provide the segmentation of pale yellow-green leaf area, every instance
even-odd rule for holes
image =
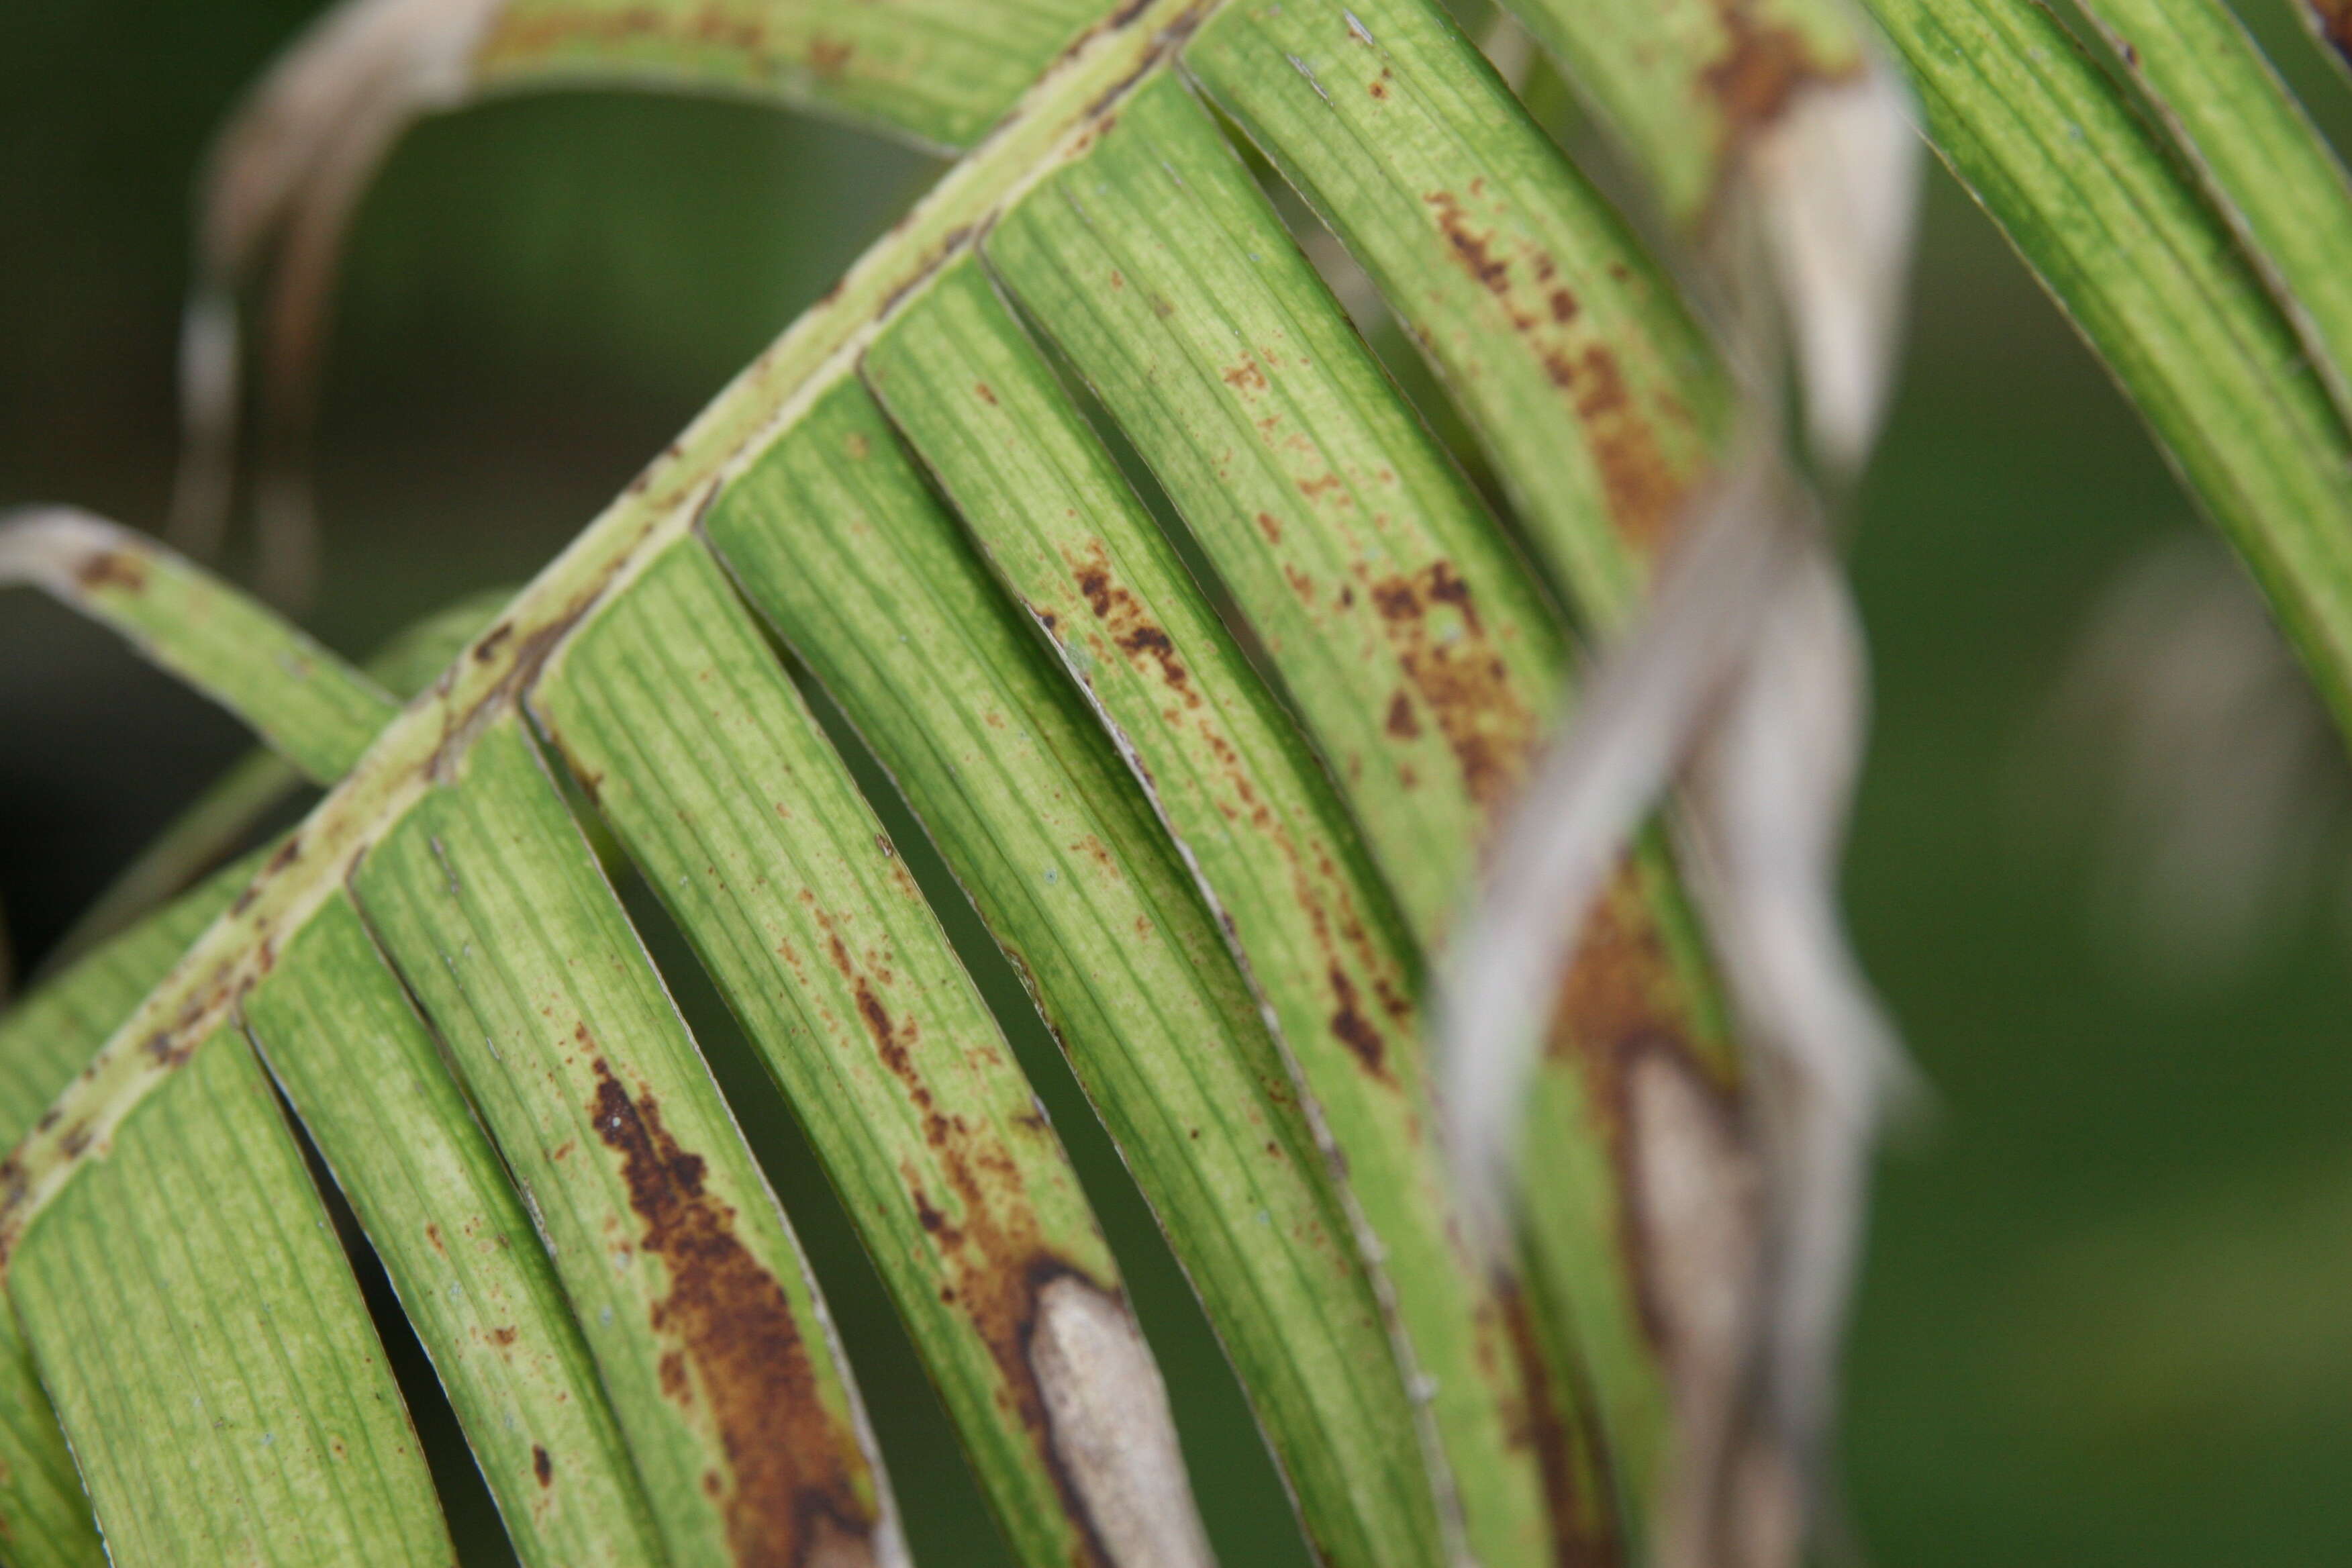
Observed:
[[[836,111],[921,142],[950,149],[969,146],[1004,113],[1066,47],[1109,8],[1100,0],[863,0],[853,5],[810,0],[509,0],[496,11],[478,47],[474,68],[484,89],[632,78],[688,89],[772,94]]]
[[[336,1235],[268,1081],[243,1037],[225,1027],[195,1044],[166,1082],[112,1131],[108,1145],[18,1241],[9,1256],[8,1291],[66,1430],[88,1435],[77,1456],[111,1562],[122,1568],[173,1568],[191,1563],[233,1563],[278,1568],[446,1568],[454,1557],[420,1447]]]

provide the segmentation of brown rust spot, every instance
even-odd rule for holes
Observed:
[[[1488,643],[1470,586],[1442,559],[1410,575],[1391,575],[1366,584],[1383,623],[1388,642],[1454,758],[1467,795],[1490,814],[1500,805],[1522,771],[1535,738],[1535,722],[1501,658]],[[1459,621],[1453,626],[1432,626],[1432,610],[1440,605]]]
[[[479,47],[479,58],[484,65],[528,61],[542,57],[595,52],[646,42],[663,42],[726,49],[747,56],[759,65],[793,59],[793,52],[771,41],[765,26],[727,5],[713,4],[691,10],[637,5],[607,10],[577,6],[541,10],[500,20]],[[814,68],[820,39],[811,39],[803,62]]]
[[[1245,395],[1266,391],[1269,384],[1264,371],[1254,355],[1245,353],[1241,361],[1220,373],[1225,384]]]
[[[1256,513],[1255,521],[1260,531],[1270,545],[1278,546],[1284,534],[1279,521],[1267,511],[1261,510]]]
[[[94,553],[75,570],[75,579],[85,592],[94,594],[111,589],[132,594],[142,592],[147,584],[147,570],[143,563],[128,553],[107,550]]]
[[[810,70],[823,80],[835,81],[844,75],[855,52],[855,46],[852,42],[821,34],[813,34],[807,47],[807,60]]]
[[[922,1118],[925,1137],[949,1193],[934,1195],[912,1163],[901,1163],[901,1173],[917,1222],[934,1246],[942,1275],[938,1299],[970,1322],[998,1368],[1003,1390],[1071,1515],[1086,1531],[1086,1542],[1073,1560],[1079,1564],[1108,1563],[1082,1500],[1056,1452],[1049,1416],[1029,1352],[1042,1290],[1055,1279],[1073,1277],[1099,1290],[1103,1288],[1055,1254],[1038,1233],[1019,1166],[991,1130],[959,1115],[945,1115],[908,1047],[918,1037],[913,1021],[897,1022],[880,1004],[862,969],[836,937],[832,943],[835,963],[852,984],[878,1055]],[[1045,1123],[1034,1110],[1017,1119],[1043,1131]]]
[[[283,872],[299,855],[302,844],[302,837],[299,832],[292,835],[275,851],[265,864],[261,876],[268,877]]]
[[[1562,387],[1572,392],[1574,407],[1599,468],[1611,514],[1622,537],[1639,552],[1654,557],[1664,544],[1686,493],[1688,476],[1677,471],[1660,447],[1654,426],[1630,397],[1614,354],[1596,342],[1585,348]]]
[[[532,1450],[532,1463],[534,1474],[540,1486],[545,1488],[551,1485],[553,1470],[551,1458],[543,1446],[534,1444]]]
[[[976,381],[973,384],[974,393],[980,399],[991,407],[999,406],[999,401],[992,387],[985,381]]]
[[[1614,352],[1579,325],[1582,313],[1574,293],[1556,282],[1559,265],[1545,249],[1526,242],[1519,258],[1528,280],[1524,290],[1501,249],[1501,228],[1480,229],[1459,195],[1441,189],[1423,195],[1456,260],[1472,278],[1496,296],[1517,339],[1570,405],[1582,429],[1615,530],[1636,553],[1654,558],[1679,509],[1687,485],[1661,446],[1657,422],[1675,415],[1669,407],[1644,408],[1631,396]],[[1631,279],[1621,263],[1610,268],[1622,283]]]
[[[1728,122],[1728,139],[1734,148],[1754,132],[1776,120],[1807,82],[1847,80],[1862,69],[1859,59],[1834,63],[1822,60],[1801,33],[1781,25],[1758,22],[1751,0],[1716,0],[1726,39],[1724,53],[1700,73],[1700,86],[1721,107]]]
[[[1468,221],[1460,197],[1447,190],[1428,193],[1423,199],[1434,211],[1439,227],[1457,262],[1473,279],[1496,294],[1507,294],[1510,288],[1509,263],[1494,253],[1494,235],[1477,232]]]
[[[1385,727],[1389,735],[1404,740],[1418,739],[1422,731],[1409,695],[1401,690],[1393,694],[1386,714]]]
[[[1701,1039],[1704,1026],[1693,1012],[1688,985],[1647,898],[1639,868],[1629,859],[1622,864],[1581,932],[1577,957],[1563,985],[1546,1048],[1552,1058],[1574,1060],[1604,1121],[1619,1181],[1619,1228],[1634,1283],[1638,1310],[1650,1341],[1670,1354],[1672,1311],[1660,1297],[1657,1263],[1633,1138],[1631,1086],[1640,1063],[1656,1059],[1686,1082],[1713,1116],[1727,1146],[1743,1146],[1748,1138],[1738,1093]]]
[[[1344,969],[1336,963],[1329,966],[1326,974],[1338,1004],[1329,1022],[1333,1034],[1356,1055],[1367,1071],[1380,1076],[1385,1072],[1385,1047],[1381,1037],[1359,1009],[1359,994]]]
[[[1085,553],[1066,555],[1076,584],[1092,612],[1137,671],[1150,673],[1155,668],[1161,681],[1190,708],[1199,708],[1203,700],[1191,681],[1189,670],[1164,630],[1150,617],[1146,605],[1112,576],[1106,547],[1100,540],[1090,541]]]
[[[759,1568],[797,1568],[838,1552],[843,1562],[871,1562],[875,1519],[851,1460],[857,1451],[855,1435],[821,1403],[810,1353],[782,1284],[737,1237],[733,1208],[705,1189],[706,1163],[675,1142],[651,1094],[631,1095],[600,1057],[593,1063],[599,1087],[589,1110],[600,1138],[620,1156],[632,1207],[646,1225],[638,1246],[666,1266],[670,1288],[652,1311],[652,1327],[676,1342],[710,1415],[732,1484],[719,1501],[734,1561]]]
[[[1519,1375],[1516,1382],[1517,1395],[1507,1414],[1507,1439],[1513,1447],[1532,1454],[1547,1497],[1553,1538],[1553,1559],[1559,1568],[1607,1568],[1624,1560],[1610,1511],[1595,1495],[1594,1477],[1580,1463],[1571,1423],[1575,1418],[1555,1385],[1554,1373],[1541,1348],[1528,1305],[1517,1281],[1507,1279],[1497,1283],[1496,1296]]]
[[[488,1336],[491,1342],[501,1350],[511,1348],[519,1337],[519,1331],[514,1325],[495,1327],[488,1331]]]

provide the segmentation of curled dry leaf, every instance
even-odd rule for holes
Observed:
[[[1696,879],[1748,1055],[1751,1135],[1726,1125],[1688,1083],[1664,1069],[1627,1085],[1627,1134],[1647,1252],[1655,1261],[1677,1441],[1656,1536],[1662,1563],[1788,1563],[1801,1543],[1830,1423],[1835,1353],[1863,1214],[1864,1163],[1881,1106],[1906,1079],[1893,1036],[1847,948],[1835,908],[1836,868],[1862,742],[1865,685],[1859,628],[1817,512],[1767,448],[1747,454],[1697,506],[1689,539],[1664,576],[1649,618],[1603,663],[1579,720],[1554,746],[1504,832],[1481,902],[1444,979],[1437,1028],[1448,1142],[1466,1207],[1490,1245],[1502,1237],[1522,1089],[1586,915],[1625,846],[1689,760]]]
[[[471,53],[499,0],[349,0],[278,59],[214,151],[202,199],[197,283],[183,328],[181,372],[184,449],[173,502],[172,538],[200,558],[217,552],[231,505],[241,388],[236,298],[266,263],[272,264],[263,331],[264,438],[269,472],[259,493],[262,578],[282,596],[299,596],[314,567],[307,482],[301,475],[329,298],[343,237],[371,176],[401,132],[415,119],[464,95]]]
[[[1441,979],[1434,1026],[1446,1138],[1462,1204],[1486,1244],[1501,1245],[1522,1093],[1586,918],[1629,840],[1659,801],[1726,685],[1737,676],[1805,513],[1777,452],[1761,440],[1751,443],[1698,500],[1644,617],[1601,666],[1571,724],[1551,746],[1495,841],[1485,882]]]
[[[1866,663],[1858,615],[1822,534],[1811,532],[1775,582],[1743,676],[1695,762],[1690,819],[1703,872],[1696,879],[1716,950],[1750,1056],[1751,1091],[1765,1158],[1767,1214],[1762,1313],[1752,1393],[1769,1443],[1735,1437],[1711,1478],[1720,1495],[1703,1496],[1710,1476],[1685,1470],[1694,1495],[1668,1521],[1689,1531],[1716,1519],[1728,1540],[1675,1542],[1666,1563],[1790,1562],[1826,1453],[1840,1341],[1866,1195],[1866,1161],[1882,1108],[1908,1089],[1899,1046],[1847,946],[1836,906],[1837,870],[1866,727]]]
[[[1842,479],[1858,471],[1877,434],[1889,397],[1899,351],[1901,313],[1916,227],[1920,168],[1918,142],[1910,126],[1907,96],[1895,73],[1874,57],[1869,68],[1848,79],[1810,82],[1759,138],[1750,153],[1748,174],[1759,198],[1760,221],[1804,390],[1807,431],[1816,454]]]
[[[0,512],[0,585],[27,585],[68,601],[79,596],[94,574],[106,575],[120,549],[132,543],[138,537],[110,522],[77,508],[61,506],[21,507]]]

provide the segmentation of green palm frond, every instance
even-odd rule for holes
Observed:
[[[802,687],[846,717],[1025,983],[1203,1303],[1322,1560],[1353,1568],[1794,1562],[1815,1485],[1868,1110],[1847,1102],[1857,997],[1829,902],[1859,696],[1828,536],[1796,470],[1841,495],[1880,416],[1910,210],[1885,51],[1907,65],[1930,138],[2050,282],[2270,591],[2340,711],[2352,711],[2352,479],[2346,462],[2345,178],[2241,31],[2188,0],[2094,0],[2167,131],[2030,0],[1870,0],[1885,39],[1832,0],[1518,7],[1645,184],[1651,238],[1616,213],[1432,0],[350,0],[278,67],[219,151],[187,339],[190,438],[176,535],[201,554],[227,518],[242,294],[264,273],[262,527],[288,539],[322,300],[342,228],[376,161],[416,113],[488,94],[583,82],[768,96],[961,155],[927,195],[520,594],[436,620],[362,673],[183,558],[79,513],[27,512],[0,530],[0,577],[46,587],[239,714],[281,760],[243,764],[94,917],[92,946],[0,1021],[0,1240],[13,1318],[0,1319],[0,1552],[28,1568],[123,1563],[447,1563],[452,1551],[417,1441],[312,1174],[304,1139],[384,1266],[525,1563],[901,1563],[891,1479],[813,1269],[599,858],[625,859],[672,918],[808,1135],[1021,1563],[1192,1565],[1209,1562],[1166,1392],[1086,1192],[1006,1037]],[[1591,915],[1533,975],[1546,1015],[1524,1077],[1503,1077],[1525,1195],[1498,1236],[1464,1176],[1425,1019],[1492,864],[1549,831],[1594,834]],[[1259,178],[1303,196],[1429,360],[1497,483],[1492,506],[1358,332]],[[1606,825],[1528,823],[1525,791],[1643,754]],[[1738,602],[1719,647],[1665,701],[1617,710],[1685,619]],[[300,774],[327,791],[295,829],[184,891]],[[1600,640],[1598,718],[1578,726],[1578,636]],[[1804,901],[1796,970],[1756,936]],[[1753,580],[1725,574],[1721,538],[1763,548]],[[1686,759],[1700,786],[1648,828]]]

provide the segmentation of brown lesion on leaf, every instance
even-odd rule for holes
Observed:
[[[1721,107],[1727,123],[1728,151],[1781,116],[1801,89],[1810,83],[1850,80],[1864,68],[1858,54],[1828,59],[1800,30],[1780,23],[1759,19],[1759,0],[1716,0],[1725,42],[1724,51],[1699,74],[1700,88]]]
[[[512,638],[515,628],[511,620],[501,620],[478,638],[472,650],[472,656],[477,663],[488,663],[499,657],[500,651]]]
[[[89,554],[75,570],[73,575],[81,590],[93,595],[110,590],[136,595],[144,591],[148,581],[148,568],[144,563],[131,553],[110,550],[101,550]]]
[[[884,1005],[867,969],[835,933],[827,943],[835,967],[850,984],[860,1016],[880,1058],[918,1113],[941,1193],[911,1161],[901,1162],[900,1172],[917,1223],[930,1241],[941,1278],[927,1289],[970,1322],[998,1370],[1002,1398],[1008,1399],[1067,1509],[1087,1534],[1076,1563],[1109,1563],[1088,1520],[1083,1498],[1064,1469],[1028,1351],[1041,1289],[1056,1278],[1079,1278],[1097,1289],[1106,1289],[1058,1255],[1041,1233],[1027,1194],[1027,1178],[1011,1149],[986,1123],[943,1110],[912,1049],[921,1037],[914,1019],[897,1016]],[[1018,1118],[1038,1136],[1051,1138],[1050,1129],[1032,1110]]]
[[[1556,384],[1571,397],[1573,410],[1587,434],[1612,518],[1624,542],[1645,558],[1654,558],[1664,545],[1695,474],[1677,468],[1662,449],[1652,417],[1637,407],[1628,391],[1616,355],[1603,344],[1593,342],[1574,357],[1546,358],[1546,368]]]
[[[1466,793],[1488,815],[1501,805],[1522,772],[1536,738],[1535,720],[1503,660],[1487,637],[1471,588],[1442,558],[1411,574],[1396,574],[1366,582],[1387,642],[1403,668],[1412,693],[1435,724],[1455,761]]]
[[[1701,1164],[1730,1169],[1749,1160],[1753,1135],[1738,1086],[1725,1078],[1691,1000],[1690,978],[1671,949],[1637,865],[1629,858],[1620,868],[1587,922],[1554,1018],[1547,1049],[1553,1058],[1573,1060],[1601,1118],[1618,1177],[1618,1226],[1646,1335],[1676,1377],[1696,1374],[1696,1363],[1712,1367],[1719,1355],[1696,1342],[1705,1336],[1687,1320],[1692,1303],[1677,1300],[1676,1280],[1739,1275],[1744,1265],[1715,1255],[1752,1242],[1742,1194],[1696,1169]],[[1708,1226],[1676,1218],[1670,1195],[1652,1189],[1660,1165],[1691,1170],[1688,1184],[1710,1192]],[[1643,1148],[1641,1141],[1661,1137],[1660,1119],[1643,1110],[1660,1099],[1655,1086],[1668,1079],[1679,1087],[1672,1098],[1694,1126],[1666,1132],[1675,1149]]]
[[[1097,539],[1088,541],[1083,552],[1064,552],[1075,583],[1095,616],[1138,672],[1156,675],[1187,708],[1200,708],[1203,700],[1192,680],[1190,672],[1164,629],[1151,617],[1148,606],[1113,575],[1106,544]]]
[[[1610,517],[1624,543],[1644,558],[1654,557],[1678,512],[1691,477],[1669,458],[1660,437],[1660,421],[1688,416],[1669,400],[1645,408],[1632,396],[1615,351],[1580,323],[1584,311],[1575,293],[1559,280],[1559,262],[1532,238],[1518,241],[1517,256],[1507,256],[1503,225],[1481,227],[1463,196],[1444,189],[1425,193],[1423,198],[1458,265],[1494,296],[1515,333],[1573,410],[1592,457]]]
[[[811,35],[806,49],[806,59],[809,69],[819,78],[829,82],[837,80],[845,74],[856,48],[853,42],[819,33]]]
[[[1246,395],[1267,391],[1270,383],[1255,356],[1245,352],[1241,360],[1221,371],[1221,378],[1227,385]]]
[[[1757,1132],[1749,1110],[1717,1050],[1634,861],[1627,859],[1589,921],[1553,1021],[1549,1053],[1578,1074],[1607,1148],[1615,1182],[1613,1240],[1622,1254],[1631,1309],[1661,1373],[1675,1446],[1664,1510],[1709,1534],[1748,1528],[1734,1518],[1707,1523],[1722,1508],[1742,1510],[1729,1469],[1754,1415],[1749,1372],[1759,1329],[1764,1191]]]
[[[1495,253],[1496,235],[1475,230],[1467,216],[1461,198],[1452,191],[1440,190],[1425,194],[1424,200],[1432,208],[1454,260],[1471,278],[1497,295],[1507,295],[1512,285],[1508,262]]]
[[[1384,726],[1389,734],[1396,738],[1408,741],[1417,739],[1423,732],[1409,694],[1401,689],[1393,694],[1386,712]]]
[[[1612,1568],[1625,1558],[1610,1508],[1589,1460],[1590,1449],[1579,1429],[1578,1404],[1571,1390],[1561,1386],[1539,1339],[1534,1316],[1520,1283],[1506,1277],[1494,1289],[1505,1335],[1518,1373],[1506,1414],[1506,1441],[1514,1448],[1532,1455],[1546,1495],[1555,1563],[1562,1568]]]
[[[614,8],[551,5],[514,14],[516,7],[504,7],[476,53],[480,67],[494,69],[551,57],[601,53],[634,45],[662,44],[720,50],[741,55],[748,66],[761,69],[781,63],[801,63],[818,75],[837,75],[849,60],[849,47],[814,35],[803,44],[774,37],[759,16],[729,5],[712,4],[692,8],[640,5]]]
[[[706,1189],[706,1162],[677,1143],[650,1092],[632,1095],[601,1057],[592,1063],[599,1086],[588,1109],[600,1139],[619,1155],[632,1208],[646,1225],[637,1245],[667,1270],[668,1290],[652,1310],[652,1327],[677,1344],[727,1460],[719,1505],[734,1562],[768,1568],[798,1568],[815,1562],[873,1563],[876,1521],[855,1434],[820,1398],[814,1363],[782,1284],[737,1236],[735,1209]]]
[[[553,1479],[553,1468],[551,1457],[543,1446],[534,1444],[532,1449],[532,1460],[533,1471],[539,1485],[543,1488],[551,1486]]]
[[[1367,1071],[1377,1076],[1386,1073],[1385,1045],[1381,1035],[1361,1010],[1360,994],[1344,968],[1335,962],[1327,971],[1327,980],[1338,1005],[1328,1022],[1333,1035],[1354,1054]]]

